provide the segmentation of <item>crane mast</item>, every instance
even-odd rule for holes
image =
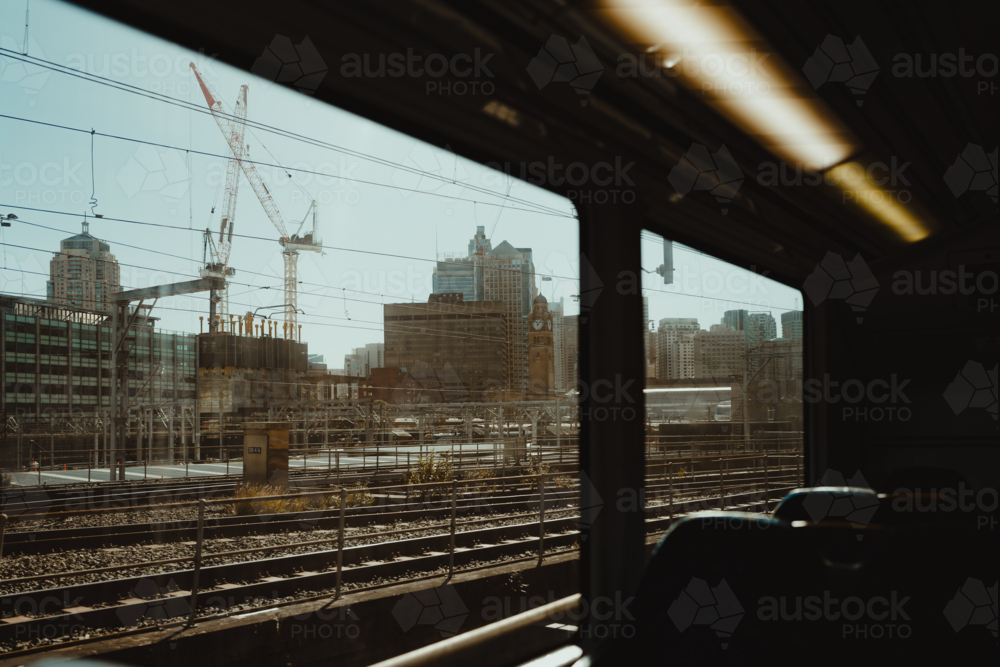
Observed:
[[[233,161],[237,162],[252,187],[267,215],[279,233],[279,243],[283,249],[286,336],[294,337],[297,327],[297,270],[298,252],[302,250],[321,252],[323,246],[317,241],[312,240],[315,234],[311,232],[300,238],[297,234],[290,238],[280,212],[271,195],[248,155],[243,142],[243,135],[245,124],[245,105],[242,118],[235,114],[231,117],[225,113],[219,101],[214,98],[194,64],[190,63],[191,68],[194,72],[208,104],[209,108],[233,154]],[[315,201],[311,207],[315,229]]]
[[[238,160],[231,158],[227,161],[226,184],[222,208],[218,242],[213,242],[210,231],[206,230],[204,257],[204,265],[200,272],[200,276],[221,278],[225,281],[235,274],[235,270],[227,265],[231,252],[236,210],[240,169]],[[222,289],[214,292],[211,298],[210,331],[214,331],[217,316],[226,321],[229,312],[228,283]],[[242,85],[239,93],[233,115],[239,121],[233,125],[237,133],[236,139],[242,146],[247,109],[247,85]]]

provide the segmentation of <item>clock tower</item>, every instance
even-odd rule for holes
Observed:
[[[555,388],[555,364],[553,322],[552,316],[548,311],[547,301],[544,296],[540,295],[534,299],[532,312],[528,317],[528,342],[529,372],[528,393],[529,397],[549,396]]]

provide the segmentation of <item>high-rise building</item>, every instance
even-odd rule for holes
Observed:
[[[527,390],[528,380],[528,356],[527,321],[532,309],[532,301],[537,294],[534,278],[534,268],[531,257],[531,250],[526,248],[516,248],[504,241],[481,257],[477,266],[482,269],[482,299],[486,301],[500,301],[505,304],[508,348],[507,354],[509,390],[522,392]]]
[[[494,248],[485,234],[485,226],[478,226],[476,233],[468,245],[468,256],[439,261],[434,269],[433,290],[435,294],[461,293],[464,302],[479,301],[502,301],[506,306],[508,333],[508,348],[507,353],[509,390],[523,392],[527,390],[528,378],[527,321],[532,309],[532,301],[538,293],[535,284],[535,273],[532,248],[515,248],[505,240]]]
[[[476,234],[469,242],[467,256],[463,257],[457,256],[453,257],[447,256],[442,262],[439,258],[433,271],[432,282],[432,292],[437,294],[462,292],[464,301],[470,301],[483,300],[482,287],[482,268],[478,261],[492,249],[491,241],[485,237],[485,226],[477,226]]]
[[[659,331],[649,331],[648,336],[648,342],[646,350],[647,370],[646,378],[656,379],[656,367],[659,345]]]
[[[485,226],[477,226],[477,231],[475,235],[470,241],[468,245],[468,256],[473,257],[477,255],[485,255],[493,248],[490,239],[485,238]]]
[[[432,282],[433,293],[462,293],[464,301],[472,301],[477,300],[476,295],[475,266],[472,258],[458,258],[437,262],[433,271]]]
[[[768,312],[755,312],[749,314],[746,321],[745,336],[746,342],[751,345],[756,345],[763,341],[770,340],[777,338],[777,328],[776,323],[772,315]]]
[[[563,392],[567,391],[565,373],[565,340],[564,305],[563,299],[562,298],[557,302],[552,302],[548,304],[548,308],[553,324],[555,389]]]
[[[643,309],[642,332],[643,330],[643,346],[645,362],[647,368],[650,363],[650,357],[649,353],[650,345],[650,333],[649,306],[648,297],[642,297]]]
[[[693,337],[694,376],[701,378],[727,378],[732,375],[739,375],[743,373],[745,342],[745,331],[733,331],[723,324],[713,325],[709,331],[698,331]]]
[[[89,234],[89,222],[83,221],[82,232],[61,242],[59,251],[50,262],[50,278],[46,286],[48,299],[58,304],[110,313],[112,294],[120,290],[120,279],[119,266],[107,243]]]
[[[370,377],[372,368],[385,368],[384,356],[385,352],[385,343],[372,343],[352,350],[351,354],[345,355],[344,364],[344,374],[353,377]]]
[[[746,323],[749,311],[741,309],[739,310],[733,310],[725,311],[721,323],[731,330],[738,331],[744,331],[746,328]]]
[[[385,365],[406,374],[421,402],[485,401],[509,386],[507,353],[508,311],[505,303],[497,300],[465,302],[461,293],[448,294],[432,294],[426,304],[404,303],[384,305],[385,339]]]
[[[578,389],[579,371],[579,315],[563,316],[564,344],[564,350],[562,356],[564,388],[568,392]]]
[[[686,377],[693,377],[693,367],[688,365],[687,361],[682,365],[682,358],[679,344],[685,334],[700,331],[697,318],[664,318],[659,321],[658,336],[658,348],[655,364],[655,378],[662,380]],[[685,347],[685,352],[689,351],[689,347]]]
[[[760,373],[756,376],[756,380],[792,381],[797,380],[801,382],[803,375],[802,340],[777,338],[763,342],[752,355],[768,362],[757,364],[762,367]]]
[[[786,311],[781,314],[782,338],[793,340],[801,340],[803,335],[803,311],[797,310]]]

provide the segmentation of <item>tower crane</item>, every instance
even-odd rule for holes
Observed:
[[[235,274],[235,270],[228,266],[234,228],[240,169],[238,160],[234,157],[227,160],[226,185],[222,207],[218,244],[214,243],[212,233],[206,229],[203,253],[203,267],[200,271],[201,278],[212,277],[226,280]],[[210,331],[214,331],[217,314],[224,322],[229,314],[228,283],[224,289],[212,293],[210,301]],[[239,93],[233,115],[238,121],[232,125],[237,134],[233,139],[242,146],[247,108],[247,85],[242,85]]]
[[[243,117],[225,114],[220,102],[210,92],[195,65],[191,62],[190,67],[194,72],[208,104],[210,110],[242,171],[251,185],[269,219],[278,231],[284,267],[284,283],[286,335],[293,336],[297,328],[297,264],[299,251],[322,252],[322,244],[316,236],[315,227],[316,222],[315,201],[309,207],[312,214],[312,230],[300,236],[299,233],[309,217],[309,212],[294,235],[289,236],[284,220],[271,195],[248,155],[242,139],[245,125],[245,108]]]

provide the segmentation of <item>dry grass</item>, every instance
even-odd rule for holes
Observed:
[[[466,485],[466,491],[473,493],[491,494],[496,492],[497,484],[489,484],[486,482],[499,476],[497,471],[483,468],[466,471],[463,475],[464,480],[474,481],[478,483]]]
[[[439,455],[432,453],[426,457],[420,456],[414,469],[406,477],[406,484],[422,484],[439,482],[443,485],[426,488],[416,489],[415,494],[418,498],[430,500],[441,498],[450,493],[450,484],[454,478],[454,468],[449,455],[445,453]]]
[[[546,474],[547,484],[552,484],[560,488],[570,489],[574,487],[574,481],[566,475],[552,476],[549,464],[540,460],[538,456],[530,458],[525,468],[525,472],[531,476],[521,480],[523,484],[527,484],[533,489],[538,489],[539,484],[536,475]]]
[[[369,482],[365,481],[347,489],[352,492],[347,495],[345,506],[346,508],[366,506],[371,506],[374,502],[374,496],[366,491]],[[340,505],[340,499],[338,494],[329,498],[329,507],[339,509]],[[357,491],[365,491],[362,493],[357,493]]]
[[[226,514],[234,516],[266,515],[284,513],[295,513],[311,510],[322,510],[339,506],[339,499],[335,500],[332,496],[322,495],[307,497],[296,497],[257,501],[251,499],[256,498],[292,494],[297,493],[266,484],[246,484],[237,489],[233,497],[242,501],[232,504],[226,505]]]

